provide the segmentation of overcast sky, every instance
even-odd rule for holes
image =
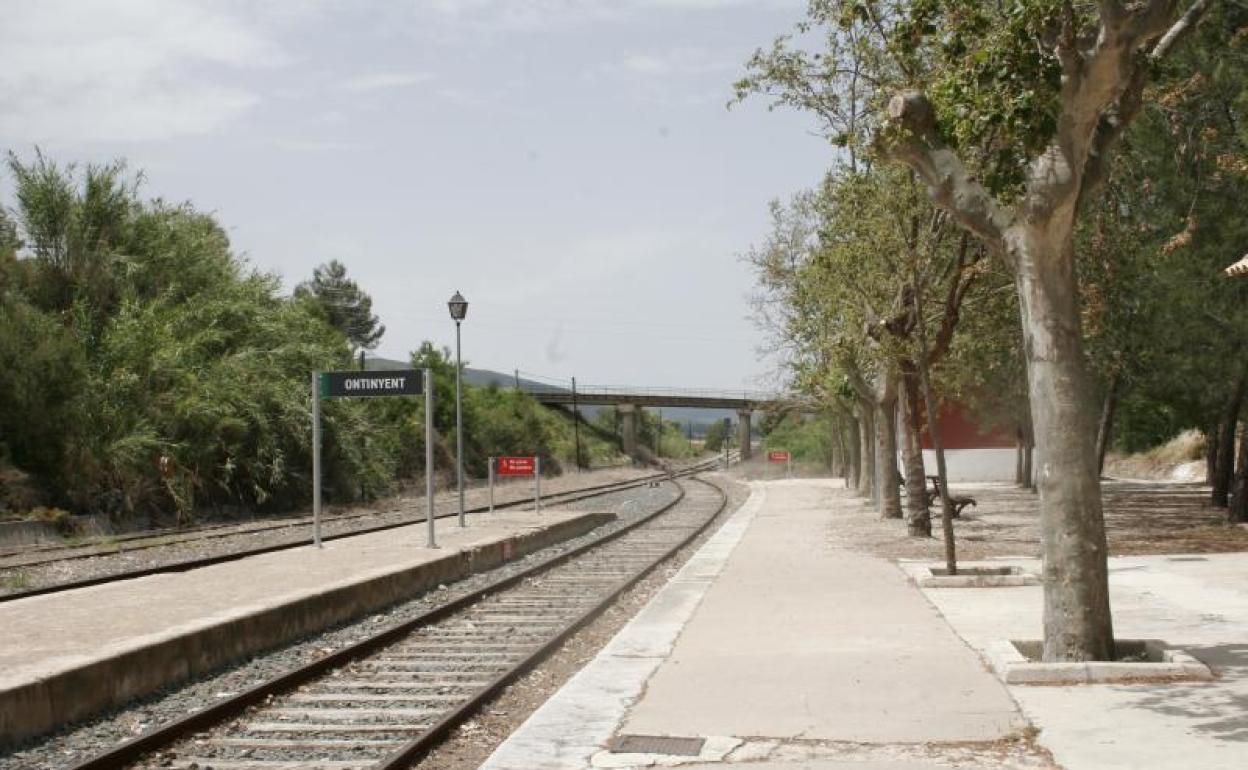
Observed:
[[[472,303],[464,329],[465,356],[474,366],[578,379],[583,383],[739,388],[770,385],[771,365],[757,356],[760,335],[748,319],[752,277],[739,255],[767,234],[767,202],[816,183],[831,154],[810,119],[757,102],[725,109],[748,55],[801,18],[800,0],[0,0],[0,146],[28,158],[37,144],[58,160],[101,161],[121,156],[147,173],[147,195],[189,201],[218,215],[237,251],[292,286],[325,260],[339,258],[371,296],[388,330],[376,352],[399,359],[425,339],[454,342],[444,301],[458,288]],[[5,204],[12,204],[7,178],[0,178]]]

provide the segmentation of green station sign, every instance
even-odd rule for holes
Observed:
[[[423,395],[423,372],[418,370],[367,371],[324,372],[320,373],[320,394],[322,398],[345,398]]]

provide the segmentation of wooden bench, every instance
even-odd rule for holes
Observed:
[[[949,494],[949,499],[953,507],[953,515],[955,518],[960,517],[962,510],[967,506],[977,507],[976,499],[968,496]],[[939,498],[941,493],[939,476],[928,476],[927,478],[932,486],[930,490],[925,490],[927,497],[927,503],[930,507],[936,499]]]

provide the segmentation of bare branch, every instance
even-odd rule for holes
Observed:
[[[1132,122],[1142,107],[1143,93],[1148,81],[1150,63],[1156,63],[1165,57],[1175,45],[1191,32],[1213,5],[1213,0],[1196,0],[1180,18],[1173,23],[1152,48],[1145,61],[1137,61],[1127,83],[1115,104],[1105,111],[1098,122],[1090,145],[1079,202],[1081,206],[1091,199],[1107,177],[1110,154],[1128,125]],[[1158,6],[1167,4],[1155,0],[1149,5]]]
[[[1180,18],[1170,27],[1156,44],[1150,53],[1150,58],[1154,61],[1158,61],[1165,57],[1174,45],[1177,42],[1194,28],[1213,5],[1213,0],[1196,0]]]
[[[1001,209],[989,191],[971,175],[961,159],[938,137],[932,105],[922,92],[908,91],[893,96],[888,105],[888,125],[881,135],[884,139],[882,149],[886,155],[909,166],[923,181],[935,203],[948,210],[959,222],[986,242],[993,250],[1002,250],[1004,233],[1010,222],[1011,216]]]

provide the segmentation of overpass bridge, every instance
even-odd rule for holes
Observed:
[[[772,393],[746,390],[735,391],[723,390],[634,387],[591,386],[573,389],[530,383],[521,388],[543,404],[551,406],[596,405],[616,407],[621,416],[622,443],[625,453],[635,456],[637,449],[638,410],[645,407],[688,407],[735,410],[738,415],[738,433],[741,458],[745,460],[751,457],[750,438],[752,412],[757,410],[790,409],[795,406],[793,399]]]

